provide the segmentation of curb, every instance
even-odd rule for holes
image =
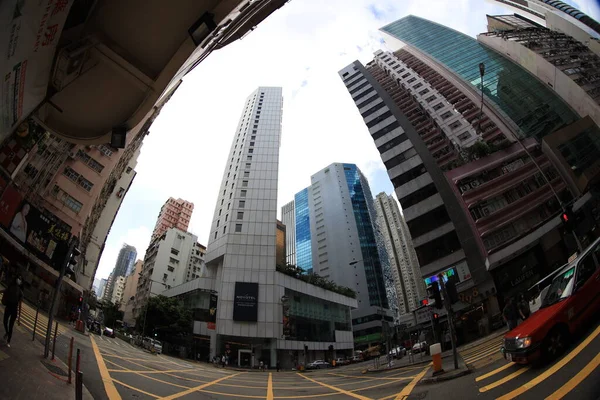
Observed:
[[[431,377],[429,378],[425,378],[421,379],[418,383],[418,385],[423,385],[437,383],[451,380],[473,373],[472,369],[468,368],[466,369],[461,371],[457,373],[451,375]]]
[[[395,367],[376,370],[367,369],[365,373],[380,373],[386,371],[391,371],[410,367],[428,364],[432,362],[431,359],[429,360],[425,360],[401,366]],[[441,357],[444,358],[448,358],[452,357],[452,353],[448,355]]]

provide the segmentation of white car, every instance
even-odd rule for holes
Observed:
[[[415,354],[426,351],[428,346],[426,342],[419,342],[421,343],[417,343],[412,347],[412,351],[414,355]]]
[[[317,369],[330,368],[331,366],[331,364],[323,360],[315,360],[307,365],[307,369]]]

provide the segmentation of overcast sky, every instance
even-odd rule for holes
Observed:
[[[189,230],[198,236],[200,243],[207,245],[211,220],[226,159],[245,98],[259,86],[282,86],[284,95],[283,127],[279,171],[278,216],[282,205],[292,200],[295,193],[309,185],[311,175],[333,162],[356,163],[368,179],[374,196],[380,192],[392,193],[393,189],[377,151],[357,110],[337,73],[340,69],[356,60],[366,63],[372,59],[374,51],[386,48],[377,29],[388,23],[410,14],[420,16],[453,28],[471,36],[486,31],[486,14],[506,14],[511,12],[489,0],[405,0],[397,1],[351,0],[292,0],[271,16],[243,39],[213,53],[185,78],[181,86],[153,124],[150,134],[145,140],[136,170],[137,175],[123,203],[109,235],[96,277],[105,279],[112,270],[122,244],[127,243],[137,248],[139,259],[143,257],[161,206],[170,196],[192,201],[195,206]],[[599,20],[600,10],[596,0],[569,1],[569,3]]]

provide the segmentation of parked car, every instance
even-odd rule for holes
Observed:
[[[354,356],[350,359],[351,364],[352,363],[362,362],[360,361],[362,361],[362,357],[360,355],[356,355]]]
[[[323,360],[315,360],[307,365],[307,369],[317,369],[330,368],[331,366],[331,364]]]
[[[389,353],[391,355],[397,358],[400,358],[406,355],[407,350],[403,347],[402,346],[398,346],[398,347],[392,349]]]
[[[154,348],[154,350],[157,354],[161,354],[162,352],[162,346],[161,342],[155,339],[148,337],[147,337],[143,339],[142,343],[142,347],[147,350],[152,351]]]
[[[507,360],[522,364],[527,364],[540,360],[544,361],[555,358],[565,350],[572,336],[585,326],[585,322],[590,320],[600,312],[600,296],[597,295],[600,284],[600,238],[560,270],[553,279],[538,311],[532,314],[522,323],[505,335],[502,351]]]
[[[344,358],[338,358],[336,359],[335,360],[335,366],[338,367],[338,366],[342,366],[350,364],[350,361]]]
[[[105,326],[103,333],[104,335],[109,337],[111,338],[115,338],[115,333],[113,329],[106,327]]]
[[[415,354],[422,352],[427,352],[428,346],[429,345],[425,342],[418,342],[420,343],[415,343],[412,348],[412,353]]]

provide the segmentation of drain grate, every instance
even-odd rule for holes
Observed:
[[[62,376],[68,376],[67,372],[66,372],[61,368],[50,362],[42,360],[41,363],[51,372],[57,375]]]

